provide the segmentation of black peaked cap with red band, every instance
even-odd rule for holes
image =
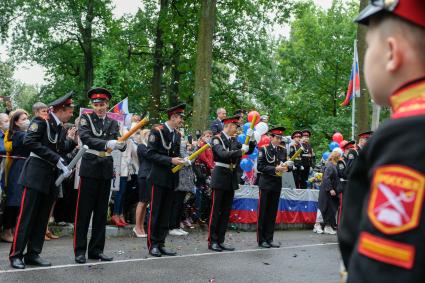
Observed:
[[[278,136],[282,137],[283,136],[286,129],[285,127],[275,127],[271,129],[267,132],[271,135]]]
[[[112,95],[110,91],[104,88],[98,87],[94,87],[89,90],[87,94],[88,98],[93,102],[97,102],[108,101],[111,99]]]
[[[303,130],[302,133],[303,137],[304,136],[310,137],[311,136],[311,132],[308,130]]]
[[[240,120],[240,116],[231,116],[233,117],[228,117],[223,119],[222,121],[224,125],[228,124],[233,123],[238,125]]]
[[[167,113],[170,118],[173,114],[177,114],[184,117],[185,107],[186,109],[186,104],[184,103],[177,105],[170,108],[166,110]]]
[[[360,138],[364,138],[366,139],[373,135],[374,132],[372,131],[369,131],[365,132],[358,134],[359,139]]]
[[[75,93],[73,92],[75,91],[70,91],[65,95],[59,98],[52,102],[47,106],[55,108],[66,107],[74,107],[73,101],[72,98]]]
[[[303,133],[301,132],[303,131],[294,131],[291,135],[291,139],[292,139],[296,137],[300,137],[301,138]]]
[[[369,5],[364,8],[356,19],[355,21],[358,23],[368,25],[370,17],[378,15],[385,13],[389,13],[415,24],[421,27],[425,28],[425,0],[371,0]]]
[[[345,143],[341,145],[341,149],[343,150],[353,148],[355,147],[355,141],[351,140],[352,141],[345,142]]]

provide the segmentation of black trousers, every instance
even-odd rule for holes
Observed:
[[[169,226],[170,230],[180,228],[180,224],[184,210],[184,200],[187,192],[179,191],[175,191],[174,194],[174,198],[171,211],[170,220]]]
[[[297,166],[296,170],[294,170],[292,171],[293,175],[296,188],[301,188],[301,179],[302,171],[301,171],[299,166]]]
[[[81,255],[85,255],[87,248],[87,237],[90,220],[93,214],[92,225],[92,232],[88,248],[88,256],[95,256],[104,251],[105,239],[105,233],[107,218],[108,205],[110,192],[111,180],[109,179],[97,179],[86,177],[81,177],[79,186],[76,211],[74,227],[74,248],[75,256]]]
[[[309,176],[310,168],[311,167],[308,167],[304,166],[304,170],[300,171],[300,188],[302,189],[306,189],[307,187],[307,181]]]
[[[213,243],[223,243],[225,239],[225,235],[227,228],[229,220],[230,213],[232,206],[234,195],[234,190],[220,190],[212,189],[212,201],[211,212],[209,222],[209,232],[208,241],[210,246]]]
[[[162,246],[165,244],[165,239],[169,229],[169,224],[171,211],[171,207],[173,203],[174,197],[174,193],[173,188],[162,187],[152,184],[151,191],[151,200],[150,213],[148,227],[148,240],[147,238],[148,249],[150,250],[155,247]]]
[[[23,259],[25,248],[27,248],[26,256],[31,257],[39,255],[42,251],[43,244],[51,208],[55,199],[52,195],[43,194],[33,189],[25,187],[23,192],[20,209],[16,225],[13,243],[12,242],[11,250],[9,255],[10,259],[15,258]]]
[[[278,191],[265,190],[260,188],[259,195],[258,219],[257,224],[257,240],[258,244],[265,242],[272,242],[274,233],[276,217],[277,213],[280,196],[280,190]]]

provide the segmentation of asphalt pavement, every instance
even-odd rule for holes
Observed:
[[[237,249],[233,252],[213,252],[207,249],[207,235],[206,231],[197,230],[184,237],[168,236],[166,246],[178,251],[178,256],[155,258],[149,256],[146,246],[146,239],[140,239],[133,237],[118,237],[108,238],[106,242],[105,254],[113,256],[114,262],[102,262],[90,260],[84,265],[75,264],[73,255],[72,238],[68,237],[46,242],[41,256],[52,262],[53,266],[48,268],[34,268],[28,267],[24,270],[17,270],[11,269],[8,260],[8,255],[10,244],[0,242],[0,283],[13,282],[121,282],[219,282],[277,282],[290,283],[301,282],[306,283],[310,282],[319,283],[338,282],[339,276],[339,254],[335,235],[321,235],[313,234],[311,230],[295,231],[277,231],[274,239],[282,243],[281,248],[273,249],[259,249],[255,242],[256,236],[254,232],[244,232],[230,231],[227,235],[227,242]]]

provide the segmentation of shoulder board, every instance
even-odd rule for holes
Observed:
[[[159,131],[163,130],[164,126],[163,128],[163,125],[159,125],[161,126],[158,126],[154,128],[155,130]]]

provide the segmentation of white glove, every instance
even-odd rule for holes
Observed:
[[[243,144],[241,150],[245,153],[247,153],[249,150],[249,145]]]
[[[69,177],[71,175],[72,171],[70,170],[64,165],[62,157],[61,160],[60,158],[56,165],[62,172],[65,178]]]
[[[188,159],[190,158],[186,157],[184,159],[184,166],[191,166],[192,164],[192,162]]]
[[[126,144],[125,142],[119,142],[117,141],[115,145],[115,148],[113,149],[120,150],[121,150],[125,148]]]
[[[294,162],[290,160],[285,162],[284,161],[284,165],[288,166],[289,167],[293,167],[294,166]]]
[[[108,142],[107,140],[106,147],[106,148],[110,148],[112,150],[116,149],[117,144],[117,140],[109,140]]]
[[[246,135],[248,138],[249,136],[251,140],[254,136],[254,130],[250,128],[249,127],[246,133]]]
[[[300,170],[304,170],[304,167],[302,166],[301,165]]]

